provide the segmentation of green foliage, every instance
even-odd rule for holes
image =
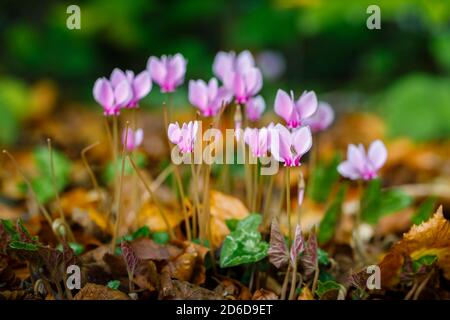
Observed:
[[[151,236],[151,232],[148,226],[142,226],[142,227],[138,229],[134,232],[133,231],[132,238],[135,239],[145,237],[149,238]]]
[[[109,185],[113,183],[115,174],[115,169],[112,161],[108,163],[103,172],[103,180]],[[147,160],[146,156],[142,153],[138,153],[134,156],[134,160],[138,168],[143,168],[147,165]],[[124,176],[131,175],[135,172],[128,158],[126,158],[125,161]],[[122,157],[120,156],[116,162],[116,167],[117,173],[121,173],[122,163]]]
[[[37,196],[38,200],[42,203],[45,203],[57,196],[54,191],[50,166],[50,158],[48,149],[45,147],[36,147],[33,153],[35,162],[38,172],[38,176],[33,178],[31,182],[32,187]],[[68,184],[70,182],[71,162],[63,153],[53,150],[54,171],[57,191],[59,192],[63,190]],[[21,189],[26,190],[26,185],[20,185]]]
[[[327,252],[319,248],[318,249],[317,253],[318,257],[318,261],[319,265],[323,265],[326,266],[330,264],[329,255]]]
[[[341,289],[342,285],[333,280],[321,281],[319,280],[315,294],[320,298],[327,293],[331,291],[338,291]]]
[[[338,181],[339,177],[339,173],[336,169],[338,165],[341,161],[341,157],[339,154],[335,154],[331,161],[327,163],[323,163],[319,162],[313,171],[310,180],[307,190],[308,190],[308,196],[315,201],[319,203],[325,203],[327,200],[334,184]]]
[[[75,255],[80,255],[85,251],[85,247],[81,244],[74,242],[70,242],[69,241],[68,246],[74,251]],[[61,252],[65,251],[62,245],[63,244],[58,244],[56,248],[58,250]]]
[[[107,283],[107,287],[112,288],[110,289],[118,290],[118,289],[120,285],[120,281],[118,280],[112,280]]]
[[[262,219],[260,214],[251,214],[250,215],[238,223],[236,229],[227,236],[223,243],[221,251],[220,262],[220,266],[223,268],[249,263],[254,263],[266,257],[268,253],[269,243],[262,241],[258,228]]]
[[[155,232],[152,234],[152,238],[156,243],[161,244],[165,244],[169,242],[170,238],[168,232],[161,231],[159,232]]]
[[[234,219],[228,219],[225,221],[226,225],[230,231],[231,232],[232,232],[236,229],[239,222],[239,221],[240,220],[232,218]]]
[[[430,218],[434,211],[434,208],[436,203],[436,199],[434,198],[428,198],[422,203],[414,214],[411,218],[412,223],[418,225],[427,220]]]
[[[38,244],[21,241],[17,240],[14,240],[9,243],[9,247],[13,249],[23,250],[30,251],[35,251],[39,250],[40,246]]]
[[[437,256],[433,255],[425,255],[418,259],[413,261],[412,267],[414,272],[420,272],[418,271],[424,267],[426,267],[425,268],[433,265],[437,260]]]
[[[327,210],[320,224],[319,229],[317,236],[318,241],[321,245],[331,240],[334,235],[337,224],[342,211],[342,206],[347,189],[346,184],[340,187],[335,198]]]
[[[380,103],[381,112],[387,122],[389,132],[392,137],[405,136],[410,137],[418,141],[423,141],[441,138],[450,136],[450,123],[448,120],[450,117],[450,89],[450,79],[446,78],[440,78],[423,75],[411,75],[400,79],[385,92],[382,97]]]
[[[370,224],[376,224],[381,217],[401,210],[412,204],[412,198],[400,190],[394,189],[383,191],[381,189],[381,179],[373,179],[368,184],[362,198],[362,211],[361,216],[362,220]]]

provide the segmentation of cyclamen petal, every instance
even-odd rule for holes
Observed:
[[[183,123],[181,129],[178,123],[173,123],[169,125],[168,130],[168,138],[172,143],[177,145],[181,153],[190,153],[193,151],[195,142],[197,137],[198,125],[197,121],[192,121],[188,123]]]
[[[274,107],[276,114],[283,118],[289,128],[297,128],[303,125],[306,119],[313,115],[316,111],[317,107],[317,99],[315,94],[313,91],[309,92],[305,91],[298,100],[299,101],[294,101],[293,92],[290,97],[285,91],[279,89],[276,96],[275,101]]]
[[[225,74],[229,72],[235,72],[237,71],[242,72],[250,68],[255,67],[255,62],[253,57],[249,50],[245,50],[236,56],[235,52],[218,52],[214,60],[213,65],[213,71],[217,78],[224,82]]]
[[[328,103],[324,102],[319,102],[317,110],[311,117],[305,119],[304,124],[309,125],[311,129],[314,133],[322,131],[326,129],[333,123],[334,119],[334,112],[332,108]]]
[[[261,96],[257,96],[255,97],[250,99],[247,103],[245,107],[245,110],[247,118],[251,121],[255,121],[259,120],[266,107],[266,105],[264,100]]]
[[[376,140],[370,145],[368,153],[368,158],[373,165],[375,170],[378,170],[383,166],[387,159],[387,150],[385,146],[380,140]]]
[[[163,56],[160,58],[154,57],[150,57],[147,64],[147,69],[149,70],[151,77],[161,88],[161,92],[165,93],[174,92],[177,86],[181,85],[183,83],[186,70],[187,60],[186,62],[185,58],[179,53],[173,56]]]
[[[378,172],[387,160],[387,151],[385,145],[379,140],[372,142],[369,148],[368,155],[362,145],[357,146],[353,145],[348,145],[347,160],[338,165],[337,170],[342,176],[353,180],[370,180],[375,178],[378,176]]]
[[[125,140],[126,142],[126,149],[130,152],[134,151],[135,150],[142,144],[143,140],[143,131],[142,129],[138,129],[135,131],[130,128],[128,128],[128,134],[126,130],[125,129],[122,135],[122,144],[125,144]]]
[[[106,110],[104,111],[111,109],[109,108],[113,108],[114,100],[114,93],[112,87],[108,81],[104,78],[98,78],[94,85],[93,93],[95,100]]]
[[[144,70],[135,77],[134,78],[132,82],[133,92],[133,100],[137,102],[139,100],[143,98],[151,91],[152,85],[150,73],[148,71]]]
[[[271,141],[270,146],[272,155],[279,161],[284,162],[285,166],[299,166],[301,158],[305,153],[309,151],[312,145],[312,136],[309,127],[303,127],[298,130],[291,132],[281,124],[277,124],[271,131],[270,136]]]
[[[202,80],[196,80],[198,81],[191,80],[189,83],[189,99],[190,103],[199,109],[203,116],[207,117],[216,115],[220,110],[221,106],[229,103],[230,98],[228,93],[225,88],[219,88],[218,85],[217,79],[213,78],[207,84]]]

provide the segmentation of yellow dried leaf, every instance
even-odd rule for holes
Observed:
[[[432,218],[418,226],[413,226],[408,233],[404,234],[403,239],[394,245],[389,252],[384,258],[380,264],[383,287],[391,287],[396,285],[399,281],[399,274],[404,261],[404,256],[410,256],[414,261],[426,255],[433,255],[437,256],[437,266],[442,269],[445,278],[450,279],[450,222],[444,217],[442,205]]]
[[[211,191],[210,196],[211,232],[213,245],[217,247],[221,244],[224,239],[230,232],[226,225],[225,221],[229,219],[236,219],[241,220],[249,215],[249,211],[242,202],[242,201],[235,197],[228,195],[222,193],[217,191]]]
[[[143,205],[138,216],[138,225],[141,226],[145,225],[149,227],[152,231],[156,232],[163,231],[167,231],[167,226],[156,205],[151,202],[149,202]],[[164,210],[168,221],[171,228],[174,228],[184,220],[181,210],[177,211],[166,208]]]

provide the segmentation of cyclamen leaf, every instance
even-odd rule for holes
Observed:
[[[116,290],[118,289],[120,285],[120,281],[118,280],[112,280],[107,283],[107,287],[108,287],[112,289]]]
[[[273,265],[279,269],[285,265],[288,261],[289,257],[288,256],[288,251],[284,237],[280,231],[279,227],[278,222],[274,219],[271,226],[270,243],[268,252],[269,260]]]
[[[305,247],[301,229],[300,225],[297,224],[294,237],[294,241],[291,247],[290,253],[290,257],[292,265],[294,265],[299,254],[304,251],[304,247]]]
[[[125,261],[130,278],[131,277],[133,277],[135,271],[138,263],[139,259],[131,246],[126,240],[121,243],[121,247],[122,255]]]
[[[302,257],[302,264],[305,271],[305,275],[308,276],[314,273],[318,266],[318,247],[316,233],[312,232],[310,235],[306,244],[305,250]]]
[[[220,264],[221,268],[234,266],[247,263],[253,263],[267,257],[269,244],[261,240],[261,235],[257,229],[261,222],[261,215],[257,214],[252,214],[239,222],[235,231],[228,235],[224,241],[222,246],[220,260]]]

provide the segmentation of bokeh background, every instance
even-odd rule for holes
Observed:
[[[35,120],[50,116],[67,108],[90,108],[102,112],[92,99],[92,86],[97,77],[108,76],[114,67],[139,71],[145,68],[149,56],[180,52],[189,60],[186,79],[209,79],[212,75],[211,64],[218,50],[252,50],[265,75],[265,83],[262,93],[271,111],[277,87],[298,92],[307,89],[316,91],[321,100],[330,101],[338,112],[366,110],[379,114],[385,121],[388,135],[393,137],[406,136],[417,142],[450,137],[450,0],[327,1],[323,0],[177,0],[167,1],[145,0],[94,0],[77,2],[81,9],[81,30],[68,30],[66,26],[66,9],[73,1],[0,1],[0,111],[0,145],[13,146],[24,140],[22,128],[32,126]],[[371,4],[377,4],[381,7],[382,30],[366,29],[367,7]],[[159,108],[164,98],[155,87],[142,104],[144,109]],[[175,95],[175,104],[181,108],[187,107],[187,82]]]

